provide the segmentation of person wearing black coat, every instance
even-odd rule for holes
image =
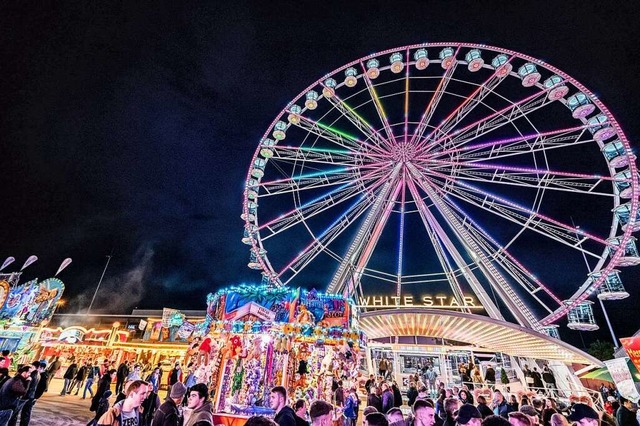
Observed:
[[[417,390],[415,382],[410,382],[409,389],[408,387],[407,393],[408,403],[409,407],[413,407],[413,405],[415,401],[418,396],[418,390]]]
[[[370,394],[368,395],[367,402],[367,406],[372,406],[376,408],[378,412],[383,413],[382,400],[377,394],[377,389],[374,385],[370,389]]]
[[[64,382],[63,388],[60,395],[63,396],[70,392],[70,386],[72,381],[75,377],[77,372],[78,367],[76,363],[74,362],[69,365],[63,376]]]
[[[400,390],[395,382],[394,381],[391,387],[393,392],[394,400],[393,406],[395,407],[399,407],[403,404],[402,395]]]
[[[116,369],[111,369],[106,372],[99,380],[97,389],[93,397],[91,402],[90,411],[96,411],[99,403],[105,392],[110,389],[111,382],[116,378]]]

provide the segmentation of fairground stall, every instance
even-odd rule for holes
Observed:
[[[208,383],[214,391],[214,412],[240,415],[267,412],[269,391],[274,386],[283,385],[294,399],[301,398],[330,400],[333,380],[342,380],[347,384],[356,382],[361,359],[360,352],[366,342],[355,321],[352,303],[343,297],[298,289],[243,285],[222,290],[208,296],[206,321],[194,330],[190,353],[198,381]]]
[[[49,322],[64,290],[64,284],[60,279],[50,278],[42,281],[35,279],[20,285],[13,285],[7,280],[0,281],[0,349],[16,353],[14,360],[18,362],[29,361],[33,351],[32,345],[37,340],[38,335]]]

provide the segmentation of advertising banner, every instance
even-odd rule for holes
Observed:
[[[616,359],[604,361],[611,376],[614,381],[619,392],[622,396],[636,403],[640,398],[640,394],[637,390],[627,363],[626,358],[614,358]]]
[[[638,371],[640,371],[640,336],[634,336],[636,337],[620,338],[620,341],[627,353],[630,359]]]

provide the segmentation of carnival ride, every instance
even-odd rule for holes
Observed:
[[[246,179],[242,217],[245,222],[243,242],[250,246],[249,267],[263,272],[263,282],[273,286],[293,285],[327,286],[328,292],[352,296],[356,301],[371,293],[398,296],[420,292],[442,292],[447,287],[462,307],[466,293],[475,295],[491,319],[514,322],[525,328],[557,337],[556,322],[567,314],[570,328],[585,330],[596,328],[588,298],[617,299],[627,296],[618,269],[640,263],[633,233],[640,229],[638,174],[632,149],[619,124],[598,97],[564,72],[538,59],[503,48],[463,43],[426,43],[391,49],[350,62],[314,82],[291,101],[269,126],[254,154]]]

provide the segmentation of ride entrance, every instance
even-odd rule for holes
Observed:
[[[542,367],[541,359],[560,368],[571,362],[600,363],[586,354],[560,341],[556,323],[567,315],[569,328],[583,330],[596,329],[590,297],[608,300],[627,296],[618,269],[640,263],[633,233],[640,229],[638,206],[638,174],[631,146],[616,120],[596,96],[569,75],[540,60],[510,50],[466,43],[427,43],[388,50],[358,59],[324,76],[302,91],[277,115],[258,145],[247,174],[242,217],[245,222],[243,242],[250,247],[249,267],[261,271],[264,283],[273,286],[327,287],[327,291],[352,297],[361,309],[360,324],[369,337],[369,369],[388,355],[399,383],[422,361],[414,354],[419,351],[447,382],[458,381],[455,363],[479,361],[479,354],[489,363],[508,365],[513,378],[522,377],[522,359]]]

